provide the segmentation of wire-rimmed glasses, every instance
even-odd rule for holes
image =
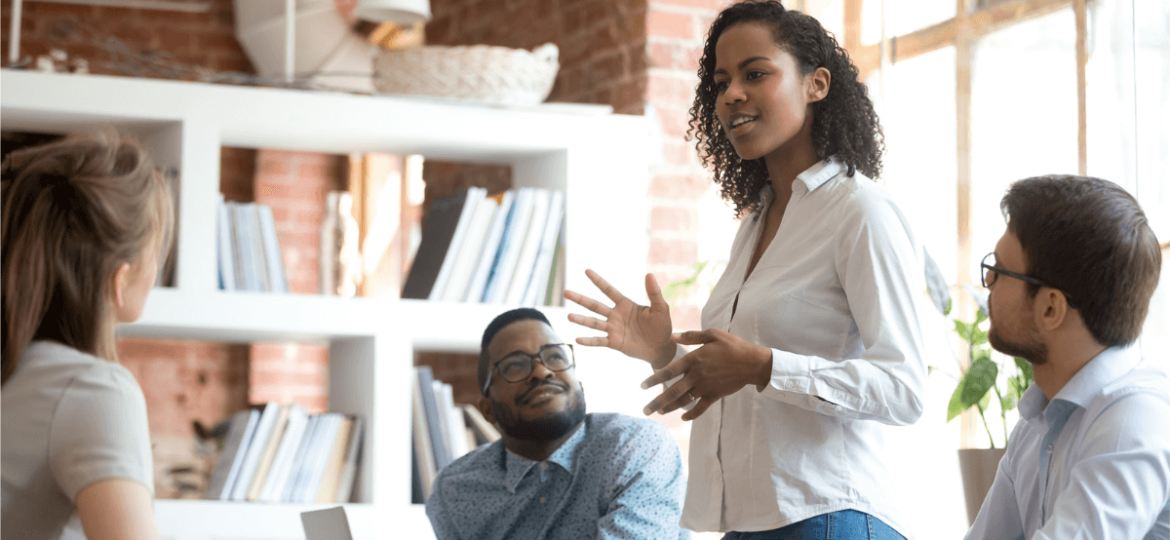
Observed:
[[[530,376],[535,368],[535,362],[540,361],[548,371],[559,372],[567,370],[575,366],[575,356],[572,344],[562,343],[560,344],[549,344],[542,346],[537,354],[530,354],[520,351],[511,353],[495,363],[489,372],[482,391],[486,395],[491,384],[493,375],[498,372],[503,380],[513,383],[522,382]]]

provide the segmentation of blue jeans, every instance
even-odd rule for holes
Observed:
[[[727,532],[722,540],[905,540],[905,537],[877,518],[855,510],[844,510],[821,515],[780,528],[768,531],[748,532]]]

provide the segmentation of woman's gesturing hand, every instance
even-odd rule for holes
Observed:
[[[661,367],[673,358],[676,347],[671,338],[672,326],[668,306],[653,275],[647,274],[645,284],[650,306],[638,305],[626,297],[594,271],[586,269],[586,275],[615,305],[611,307],[569,289],[564,292],[565,298],[578,304],[602,317],[598,318],[572,314],[568,317],[571,322],[605,332],[605,337],[581,337],[576,339],[578,345],[608,347],[629,356],[650,362],[652,366]]]
[[[682,420],[692,420],[699,417],[716,401],[739,390],[748,384],[765,385],[771,380],[772,352],[769,348],[755,344],[722,330],[711,329],[700,331],[689,331],[671,336],[675,342],[685,345],[702,345],[690,353],[660,369],[642,383],[644,389],[682,376],[682,378],[648,404],[643,410],[646,415],[656,411],[665,414],[697,400],[695,407],[682,416]]]

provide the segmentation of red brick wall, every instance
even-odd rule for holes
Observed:
[[[171,55],[175,61],[217,71],[236,71],[254,74],[254,68],[234,38],[233,0],[212,0],[210,12],[192,13],[48,3],[25,2],[22,8],[21,57],[34,57],[46,54],[53,48],[64,49],[71,58],[86,58],[91,73],[132,75],[106,65],[119,60],[113,53],[96,45],[94,38],[116,37],[131,49],[140,52],[154,51]],[[6,67],[7,63],[11,2],[3,2],[2,21],[5,38],[0,48]],[[132,76],[161,76],[145,71],[139,71]]]
[[[647,106],[654,108],[662,129],[664,162],[652,178],[649,193],[651,207],[649,266],[661,283],[680,280],[692,276],[698,257],[698,201],[713,188],[711,174],[701,166],[693,142],[685,140],[690,107],[693,101],[699,59],[706,33],[719,10],[732,2],[725,0],[655,0],[649,2],[647,20],[647,52],[649,60]],[[675,328],[699,328],[701,306],[682,303],[671,306]]]
[[[326,198],[329,191],[346,188],[348,157],[314,153],[259,149],[256,153],[255,201],[270,206],[273,210],[290,292],[302,294],[318,294],[318,258],[321,224],[324,220]],[[317,345],[295,344],[252,344],[251,349],[251,384],[248,398],[254,403],[273,401],[281,403],[298,403],[313,412],[325,411],[328,406],[328,349]]]
[[[645,40],[646,2],[624,0],[563,0],[555,3],[545,0],[431,0],[433,19],[426,26],[426,43],[434,45],[462,45],[483,44],[528,49],[550,42],[558,45],[560,68],[549,101],[607,104],[612,105],[617,113],[642,114],[646,86],[646,64]]]

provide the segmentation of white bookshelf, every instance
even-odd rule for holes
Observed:
[[[592,291],[583,269],[595,268],[623,291],[641,296],[647,249],[648,127],[643,117],[613,115],[598,107],[555,105],[524,108],[504,108],[402,98],[243,87],[104,76],[56,74],[3,70],[0,74],[0,127],[5,130],[64,133],[111,125],[140,137],[159,164],[179,169],[181,184],[175,287],[155,289],[140,321],[120,328],[122,335],[229,342],[298,341],[329,345],[330,410],[363,415],[368,427],[356,504],[346,505],[357,539],[433,536],[421,507],[410,503],[409,376],[415,350],[477,353],[483,327],[507,306],[226,292],[217,290],[214,226],[220,147],[229,146],[339,153],[388,152],[448,160],[512,165],[514,185],[556,188],[566,191],[565,244],[566,287]],[[156,507],[160,533],[176,540],[303,539],[298,513],[315,506],[159,500]],[[647,374],[610,351],[591,350],[579,356],[578,374],[585,385],[591,411],[635,411],[650,398],[636,386]],[[564,320],[571,307],[545,309],[566,342],[583,333]]]

